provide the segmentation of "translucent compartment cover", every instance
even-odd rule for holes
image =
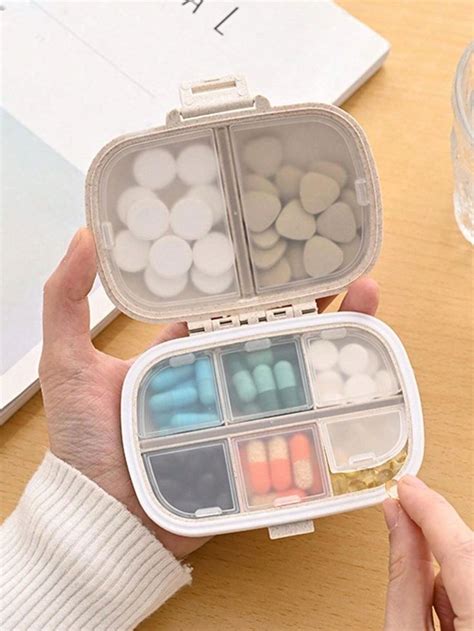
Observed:
[[[318,297],[339,292],[373,265],[379,250],[381,231],[381,205],[375,168],[364,133],[351,117],[332,105],[305,105],[202,117],[198,122],[188,120],[114,140],[99,153],[87,174],[86,193],[88,219],[97,243],[100,275],[107,292],[117,306],[132,317],[155,322],[184,318],[198,323],[211,317],[254,314],[286,304],[304,303]]]
[[[387,461],[401,450],[407,439],[407,429],[403,409],[385,409],[359,412],[340,418],[335,418],[322,423],[321,429],[330,467],[333,472],[351,471],[372,467]]]

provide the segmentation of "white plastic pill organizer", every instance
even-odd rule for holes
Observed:
[[[415,474],[421,465],[424,441],[421,407],[414,375],[401,342],[385,324],[370,316],[351,313],[317,314],[315,299],[338,293],[372,267],[380,249],[382,217],[378,181],[371,153],[362,130],[350,116],[334,106],[312,104],[272,108],[263,97],[251,98],[242,77],[228,77],[181,88],[182,109],[169,113],[166,126],[116,139],[101,150],[89,170],[86,187],[88,221],[96,238],[101,279],[112,300],[124,312],[138,319],[154,322],[187,319],[190,336],[166,342],[144,353],[129,370],[122,391],[122,430],[124,450],[134,488],[145,511],[157,524],[180,535],[201,536],[268,526],[274,538],[311,530],[313,518],[373,505],[387,497],[385,484],[407,473]]]

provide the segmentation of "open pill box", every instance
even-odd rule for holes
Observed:
[[[375,165],[364,133],[355,121],[338,107],[317,104],[271,107],[264,97],[250,98],[243,78],[230,77],[181,87],[182,108],[169,113],[166,126],[118,138],[102,149],[90,167],[86,187],[88,221],[96,240],[101,280],[112,301],[127,315],[149,322],[187,320],[190,336],[165,342],[141,355],[125,378],[122,395],[122,434],[126,460],[138,499],[151,520],[179,535],[201,536],[268,526],[273,538],[310,531],[314,518],[372,505],[387,497],[385,485],[406,473],[416,474],[421,464],[424,444],[421,405],[414,375],[404,348],[392,330],[376,318],[356,313],[318,314],[315,299],[338,293],[371,268],[379,252],[382,229],[382,210]]]

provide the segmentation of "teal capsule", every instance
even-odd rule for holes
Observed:
[[[273,364],[274,360],[273,353],[271,348],[268,349],[246,352],[245,355],[249,368],[253,369],[261,364],[266,364],[270,366]]]
[[[258,394],[258,401],[264,411],[275,410],[279,408],[279,404],[276,385],[272,370],[267,364],[260,364],[254,368],[252,373]]]
[[[290,362],[286,360],[282,360],[275,363],[273,370],[276,383],[278,388],[278,392],[283,404],[288,408],[298,406],[301,400],[299,394],[299,389],[294,368]]]
[[[216,402],[216,393],[214,379],[214,373],[211,361],[208,357],[201,357],[196,361],[194,366],[196,382],[198,390],[199,399],[202,404],[206,406],[214,405]]]
[[[174,386],[187,380],[194,376],[194,369],[192,364],[186,364],[188,365],[176,366],[177,367],[170,366],[160,371],[150,379],[150,389],[155,392],[165,391],[170,389]]]
[[[161,412],[179,409],[195,403],[198,401],[198,391],[193,382],[189,383],[186,383],[181,386],[169,391],[153,395],[149,401],[149,407],[152,412]]]
[[[250,373],[238,359],[234,357],[229,363],[232,374],[231,380],[240,402],[246,404],[254,401],[257,396],[257,389]]]
[[[219,424],[219,419],[216,413],[204,412],[200,413],[184,412],[179,412],[181,413],[174,414],[171,419],[171,425],[176,428],[179,428],[208,425],[215,425]]]

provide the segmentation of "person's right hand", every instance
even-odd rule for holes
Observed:
[[[433,620],[433,607],[438,617],[442,631],[474,631],[474,539],[472,530],[465,524],[452,506],[439,494],[432,490],[416,477],[406,475],[398,484],[399,501],[391,499],[384,501],[384,515],[390,534],[390,566],[384,631],[421,631],[434,629]],[[441,569],[435,578],[433,555]]]

